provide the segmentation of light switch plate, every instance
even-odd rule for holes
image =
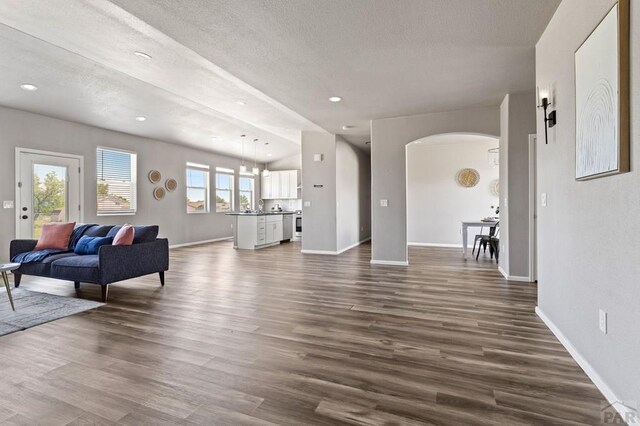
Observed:
[[[388,200],[386,199],[381,199],[380,202],[380,206],[383,207],[388,207]]]
[[[541,205],[544,207],[548,206],[547,205],[547,193],[542,193],[541,196]]]
[[[607,312],[601,309],[599,311],[599,328],[602,333],[607,334]]]
[[[315,162],[319,162],[323,161],[323,154],[314,154],[313,157],[313,161]]]
[[[14,207],[14,201],[12,200],[4,200],[3,203],[3,208],[6,209],[13,209]]]
[[[303,205],[305,206],[303,207],[310,207],[311,205],[311,201],[304,201]]]

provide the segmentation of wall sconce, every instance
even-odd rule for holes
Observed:
[[[544,113],[545,140],[545,144],[548,144],[548,128],[554,127],[557,123],[556,111],[550,111],[548,114],[547,111],[550,105],[549,98],[544,96],[541,100],[541,104],[537,107],[543,109]]]

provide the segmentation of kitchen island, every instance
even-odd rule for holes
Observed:
[[[234,248],[239,249],[249,249],[254,250],[268,247],[280,244],[283,241],[291,240],[293,236],[293,223],[291,216],[295,212],[286,212],[262,212],[240,213],[226,213],[234,218]]]

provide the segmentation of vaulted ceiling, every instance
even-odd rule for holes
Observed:
[[[234,155],[240,154],[239,134],[269,142],[273,160],[299,152],[301,130],[324,131],[343,135],[350,142],[362,145],[369,137],[369,123],[372,119],[498,104],[505,93],[534,89],[534,46],[560,0],[78,0],[3,0],[0,9],[0,104],[92,125]],[[39,86],[36,92],[24,92],[18,87],[25,82]],[[342,96],[343,102],[330,103],[328,96]],[[134,55],[136,51],[150,55],[150,60]],[[144,122],[135,121],[136,116],[148,117]]]

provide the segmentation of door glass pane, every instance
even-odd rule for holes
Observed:
[[[47,223],[68,222],[67,189],[67,168],[63,166],[57,166],[33,163],[33,186],[32,190],[33,196],[33,238],[39,238],[41,234],[43,225]]]

